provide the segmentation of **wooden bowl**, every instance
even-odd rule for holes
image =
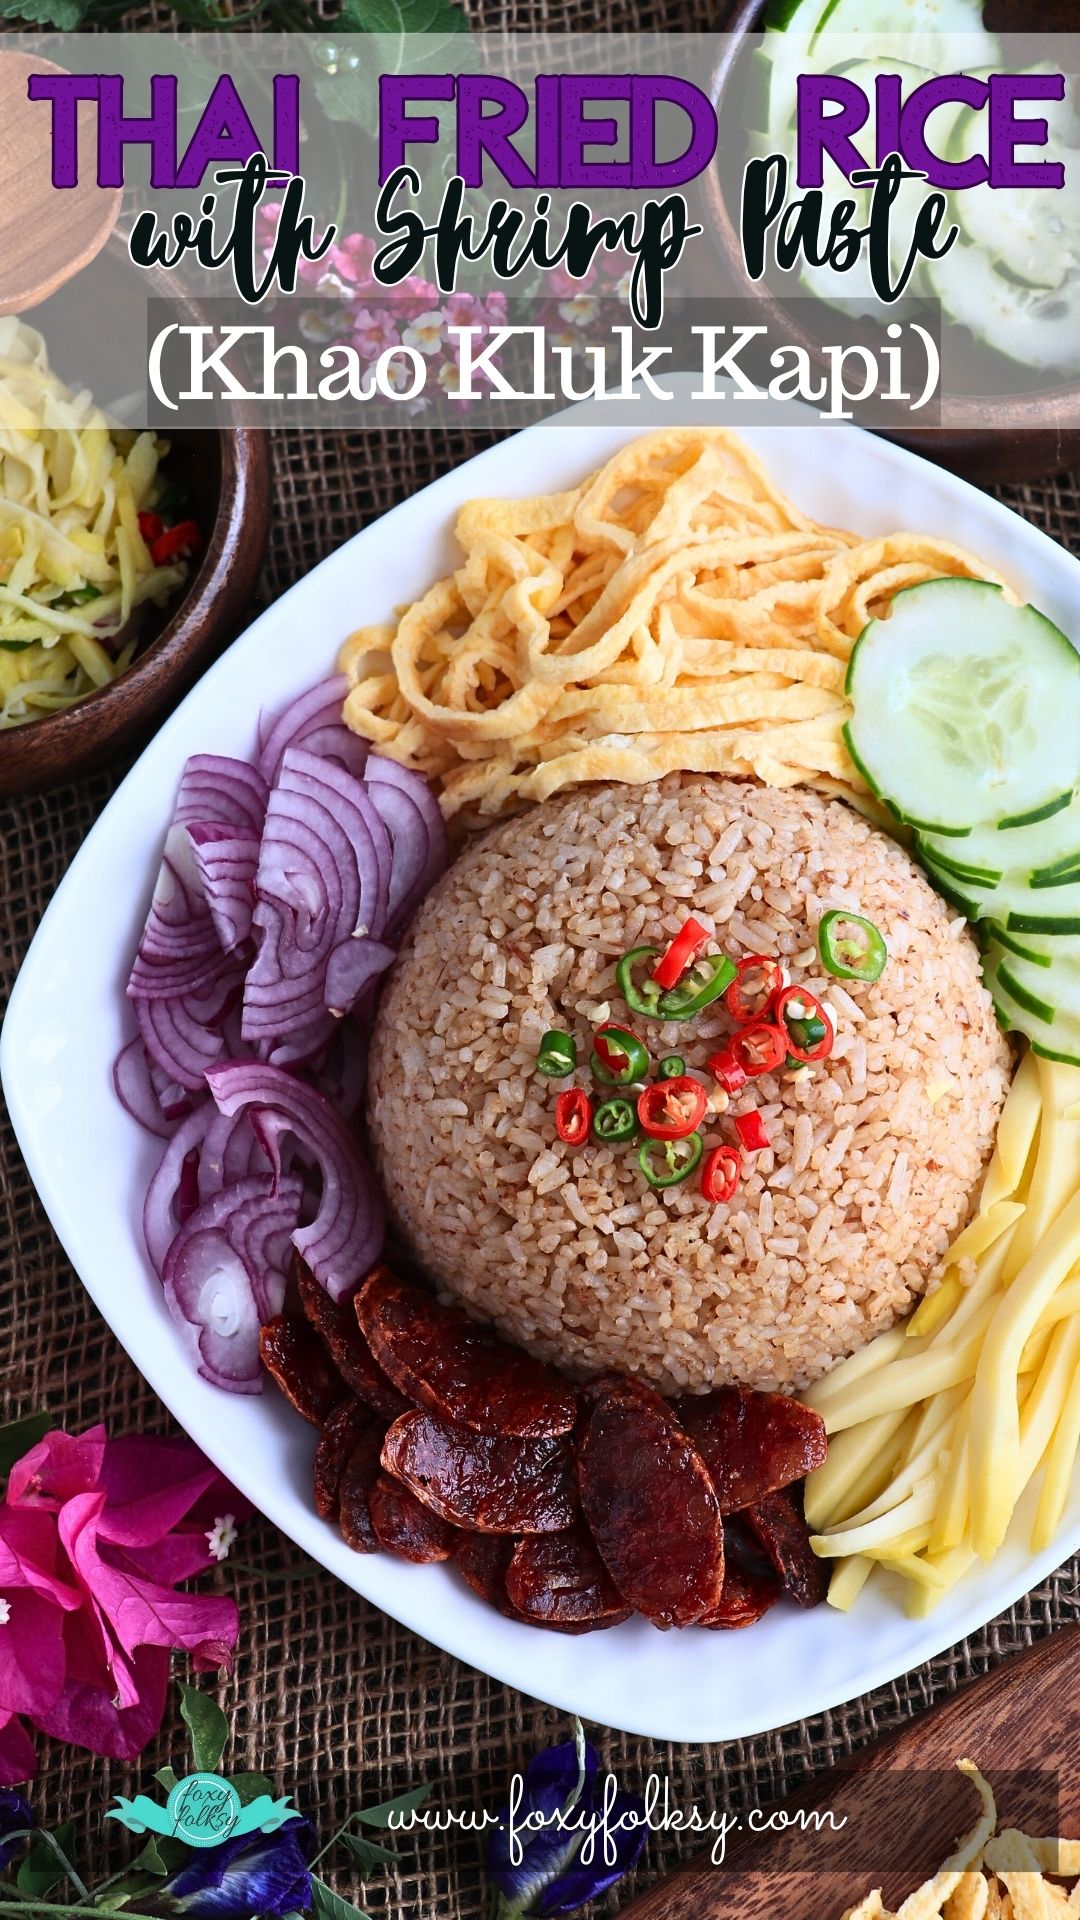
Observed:
[[[1065,381],[1007,396],[976,392],[965,394],[962,404],[965,417],[975,412],[985,426],[949,422],[957,407],[942,399],[941,425],[884,430],[884,436],[979,483],[1036,480],[1080,465],[1080,427],[1060,425],[1062,420],[1080,417],[1080,381]],[[714,165],[700,182],[706,225],[724,271],[728,291],[755,301],[762,321],[776,328],[778,335],[802,346],[817,360],[820,342],[781,298],[748,278],[742,256],[736,209],[730,210],[719,171]],[[748,81],[747,61],[753,46],[750,36],[761,28],[768,0],[732,0],[717,25],[725,38],[711,77],[710,92],[719,111],[726,90],[736,99]],[[986,23],[993,31],[1062,31],[1075,26],[1075,0],[990,0],[985,10]],[[978,351],[972,342],[973,362]]]
[[[167,471],[179,481],[191,500],[191,513],[204,531],[205,544],[181,597],[152,612],[146,638],[130,667],[112,683],[91,693],[71,707],[0,732],[0,793],[22,793],[70,780],[106,763],[152,730],[153,723],[172,706],[242,623],[256,590],[269,531],[271,478],[268,434],[240,427],[179,432],[171,436]]]

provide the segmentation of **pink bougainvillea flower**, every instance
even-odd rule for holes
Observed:
[[[79,1436],[53,1431],[12,1467],[0,1513],[0,1785],[11,1785],[33,1773],[33,1750],[21,1714],[44,1732],[110,1758],[132,1759],[162,1723],[172,1649],[188,1652],[198,1670],[229,1666],[239,1624],[235,1602],[216,1595],[177,1591],[177,1585],[213,1565],[208,1536],[224,1507],[243,1514],[245,1503],[191,1443],[159,1436],[110,1440],[100,1425]]]
[[[27,1780],[35,1773],[35,1754],[31,1739],[22,1721],[14,1714],[0,1714],[0,1785],[12,1785]]]

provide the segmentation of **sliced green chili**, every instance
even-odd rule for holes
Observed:
[[[691,1018],[724,994],[736,975],[736,967],[727,955],[722,953],[703,957],[693,965],[674,988],[661,994],[656,1009],[656,1016],[663,1020],[682,1020]]]
[[[659,950],[652,946],[644,945],[628,951],[619,962],[616,969],[616,982],[620,993],[630,1010],[646,1017],[655,1018],[662,989],[646,972],[643,978],[634,977],[655,960]]]
[[[823,916],[818,929],[818,946],[823,966],[833,977],[870,983],[879,978],[887,962],[888,954],[884,939],[877,927],[867,918],[840,910],[832,910]]]
[[[642,1142],[638,1154],[639,1167],[648,1184],[654,1188],[665,1189],[679,1184],[690,1176],[701,1161],[704,1143],[700,1131],[672,1140],[665,1140],[649,1137]]]
[[[666,1080],[680,1077],[686,1074],[686,1063],[682,1056],[675,1054],[669,1054],[660,1060],[657,1070],[657,1079]]]
[[[616,1096],[603,1102],[595,1111],[592,1124],[593,1136],[599,1141],[611,1143],[624,1143],[633,1140],[639,1131],[638,1118],[634,1104],[624,1097]]]
[[[606,1084],[623,1087],[631,1085],[647,1077],[650,1066],[650,1056],[644,1045],[631,1033],[619,1027],[606,1027],[596,1033],[590,1061],[591,1070],[595,1078]]]
[[[536,1061],[537,1071],[551,1078],[564,1078],[573,1071],[577,1062],[577,1050],[575,1041],[571,1035],[561,1030],[547,1030],[541,1041]]]

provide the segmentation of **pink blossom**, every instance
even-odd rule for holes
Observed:
[[[597,275],[595,257],[583,276],[577,277],[569,275],[562,260],[549,270],[545,270],[543,288],[544,293],[555,299],[565,299],[574,297],[589,290]]]
[[[369,291],[378,284],[373,280],[372,265],[377,248],[375,240],[361,232],[345,235],[331,247],[326,257],[328,266],[343,280],[359,291]]]
[[[402,301],[411,304],[416,312],[424,312],[437,305],[440,297],[437,286],[417,276],[408,276],[397,286],[387,290],[387,297],[397,301]]]
[[[392,314],[386,309],[361,307],[356,310],[352,318],[352,341],[361,355],[374,361],[384,351],[400,344],[400,336]]]
[[[239,1514],[245,1504],[191,1443],[156,1436],[109,1440],[101,1425],[79,1436],[54,1430],[12,1467],[0,1513],[0,1597],[6,1617],[0,1625],[0,1784],[11,1785],[33,1772],[33,1751],[21,1715],[43,1732],[110,1758],[132,1759],[161,1726],[171,1650],[183,1649],[199,1670],[229,1666],[239,1627],[233,1600],[175,1589],[213,1564],[207,1532],[226,1505]]]

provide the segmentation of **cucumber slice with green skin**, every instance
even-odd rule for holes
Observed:
[[[968,882],[979,888],[992,889],[1002,879],[1004,870],[975,865],[959,858],[948,850],[950,846],[966,852],[969,842],[967,838],[960,841],[955,839],[942,841],[934,836],[916,834],[916,846],[920,856],[925,858],[928,864],[961,882]]]
[[[891,64],[898,58],[927,72],[940,74],[998,65],[1001,45],[982,25],[982,0],[827,0],[812,47],[820,63],[828,54],[828,40],[846,36],[863,59]]]
[[[1080,1031],[1080,950],[1066,951],[1047,974],[1030,963],[1007,953],[1001,955],[997,974],[1015,1001],[1032,1012],[1034,1018],[1049,1027],[1060,1021],[1072,1022]]]
[[[1006,931],[1023,941],[1026,935],[1058,936],[1059,944],[1054,950],[1055,957],[1060,957],[1060,937],[1080,933],[1080,878],[1054,889],[1033,890],[1025,877],[1007,873],[994,889],[976,894],[978,918],[991,919],[1003,925]]]
[[[1056,1046],[1049,1046],[1045,1042],[1030,1040],[1031,1051],[1040,1057],[1061,1063],[1080,1066],[1080,1029],[1070,1030],[1068,1034],[1062,1033]]]
[[[944,257],[926,262],[927,275],[935,295],[950,318],[1006,358],[1039,370],[1080,371],[1080,273],[1069,273],[1058,288],[1033,288],[1020,285],[997,271],[993,259],[980,247],[956,242]]]
[[[1058,884],[1061,877],[1080,877],[1080,805],[1073,796],[1064,807],[1056,806],[1049,812],[1042,810],[1041,817],[1018,827],[978,826],[960,842],[929,835],[923,836],[919,848],[937,867],[986,885],[997,885],[1007,872],[1027,879],[1033,887]]]
[[[1015,981],[1003,959],[991,952],[984,963],[984,981],[991,996],[999,1023],[1005,1030],[1025,1034],[1034,1052],[1044,1058],[1080,1065],[1080,1019],[1055,1007],[1050,1021],[1042,1020],[1022,1004],[1015,995]]]
[[[1075,797],[1074,792],[1066,791],[1041,807],[1020,815],[1006,817],[998,822],[998,831],[1011,831],[1047,820],[1071,805]]]
[[[923,834],[956,833],[1039,808],[1077,785],[1080,732],[1080,658],[1064,635],[1034,608],[1014,606],[990,583],[952,577],[925,583],[895,594],[887,617],[870,621],[853,648],[845,684],[854,712],[844,731],[852,756],[872,789]],[[966,847],[953,856],[963,864]]]
[[[1080,866],[1074,860],[1068,863],[1063,863],[1046,870],[1037,870],[1027,876],[1029,887],[1036,892],[1051,890],[1061,886],[1070,885],[1080,880]]]
[[[960,884],[955,877],[934,866],[924,855],[923,862],[932,885],[955,909],[971,922],[977,922],[985,916],[988,896],[981,897],[960,891]]]
[[[1017,976],[1013,968],[1024,963],[1001,957],[997,967],[997,979],[1000,987],[1004,988],[1018,1007],[1036,1021],[1048,1026],[1053,1023],[1055,1016],[1055,1007],[1028,988]]]
[[[1041,969],[1047,969],[1052,966],[1056,942],[1052,936],[1034,934],[1023,936],[1017,936],[995,921],[985,922],[989,936],[999,947]]]

